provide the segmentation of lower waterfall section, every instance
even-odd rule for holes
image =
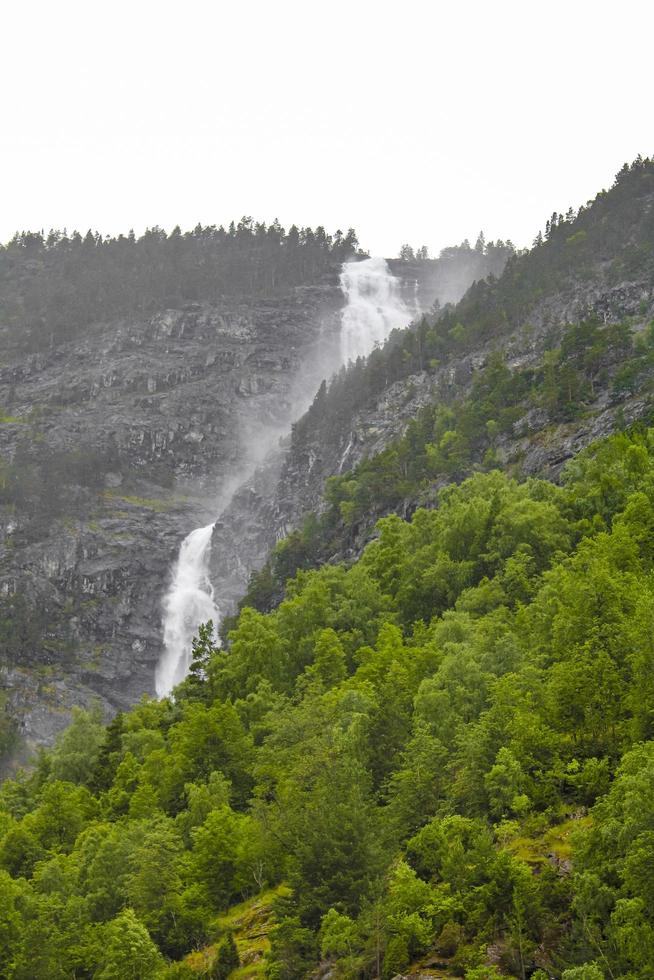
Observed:
[[[186,675],[191,664],[192,642],[199,625],[211,620],[217,629],[220,613],[214,601],[214,592],[208,574],[208,559],[213,529],[213,523],[204,527],[193,530],[182,542],[171,585],[164,601],[164,652],[157,666],[155,677],[155,688],[158,697],[165,697]]]

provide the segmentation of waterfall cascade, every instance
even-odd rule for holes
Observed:
[[[191,532],[182,542],[169,589],[164,601],[163,653],[156,670],[155,685],[157,695],[164,698],[186,676],[191,662],[192,640],[200,624],[212,620],[217,629],[220,615],[208,574],[208,562],[213,528],[211,524]],[[393,328],[405,326],[415,313],[402,300],[398,282],[390,272],[384,258],[372,258],[343,264],[339,282],[347,302],[343,310],[340,342],[342,364],[369,354],[376,345],[382,343]],[[295,401],[293,417],[288,419],[288,426],[306,410],[314,393],[313,389]],[[349,445],[341,462],[342,467],[349,450]],[[262,425],[262,436],[267,427]]]
[[[340,284],[347,301],[342,318],[341,343],[342,360],[344,364],[368,355],[377,344],[382,344],[393,328],[407,325],[413,314],[402,300],[398,280],[390,273],[386,260],[378,256],[361,261],[344,263],[340,277]]]
[[[214,601],[214,594],[208,575],[208,559],[213,529],[213,524],[192,531],[183,541],[174,570],[171,586],[164,600],[164,652],[158,664],[155,676],[155,689],[159,697],[166,696],[186,675],[191,664],[192,641],[200,624],[211,620],[216,628],[219,623],[219,610]]]

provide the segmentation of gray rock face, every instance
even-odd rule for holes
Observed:
[[[93,324],[81,340],[0,366],[0,405],[11,421],[0,424],[0,459],[10,463],[27,454],[37,460],[90,447],[104,460],[99,480],[66,484],[64,505],[39,523],[19,506],[0,505],[0,613],[17,598],[28,603],[31,631],[19,650],[0,650],[0,681],[26,748],[51,741],[68,720],[71,707],[99,699],[108,716],[153,691],[154,669],[161,651],[161,603],[180,542],[193,528],[214,518],[222,494],[248,464],[254,438],[263,434],[272,442],[277,429],[285,429],[305,388],[317,385],[323,365],[331,364],[338,342],[342,297],[336,279],[297,289],[281,300],[208,306],[192,305],[135,322]]]
[[[43,481],[79,455],[85,472],[64,482],[63,499],[36,517],[25,507],[0,503],[0,625],[5,615],[15,640],[3,649],[0,631],[0,697],[4,691],[8,711],[17,721],[23,750],[51,741],[69,720],[71,707],[99,700],[108,716],[153,692],[155,667],[162,652],[162,603],[181,541],[191,530],[214,519],[257,457],[268,460],[237,492],[230,509],[217,523],[212,549],[217,598],[224,612],[233,608],[253,568],[261,564],[272,542],[290,529],[299,512],[315,504],[321,482],[315,477],[330,467],[316,456],[300,480],[298,461],[283,470],[291,441],[278,442],[323,380],[338,366],[342,296],[336,274],[275,299],[197,304],[157,312],[147,317],[92,324],[79,339],[0,364],[0,464],[37,461]],[[417,295],[426,308],[437,298],[430,283],[430,263],[404,270],[401,288],[409,306]],[[276,494],[296,473],[299,485]]]
[[[233,607],[252,569],[262,562],[272,536],[283,534],[291,507],[273,502],[275,520],[263,529],[250,516],[263,510],[254,500],[272,501],[288,446],[278,441],[311,400],[322,378],[339,367],[342,296],[336,274],[275,299],[198,304],[160,311],[143,318],[92,324],[77,340],[0,364],[0,464],[37,461],[44,480],[79,455],[84,473],[64,482],[64,500],[36,517],[25,507],[0,503],[0,627],[4,614],[18,639],[3,649],[0,631],[0,691],[22,737],[17,755],[54,738],[69,720],[71,707],[99,700],[108,716],[154,691],[154,673],[162,647],[162,603],[181,541],[193,529],[212,521],[258,457],[269,461],[237,492],[234,505],[217,526],[212,549],[219,603],[225,611]],[[416,275],[414,269],[402,287],[408,298],[416,292]]]

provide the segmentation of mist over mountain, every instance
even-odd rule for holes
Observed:
[[[654,970],[654,910],[650,870],[654,862],[654,429],[654,161],[639,157],[590,203],[550,217],[527,251],[479,237],[429,258],[424,248],[404,246],[398,259],[367,256],[355,234],[254,222],[105,238],[98,234],[21,232],[0,250],[0,724],[0,978],[344,978],[648,978]]]

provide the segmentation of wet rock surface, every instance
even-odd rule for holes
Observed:
[[[286,422],[300,388],[334,355],[340,324],[341,295],[335,277],[312,287],[301,287],[280,300],[202,305],[163,311],[141,320],[93,324],[78,341],[0,365],[0,444],[3,461],[68,459],[92,446],[100,470],[81,483],[66,482],[61,504],[38,519],[19,506],[0,503],[0,598],[4,615],[18,603],[27,621],[20,649],[4,649],[0,658],[0,683],[5,692],[6,709],[18,721],[18,757],[37,744],[50,743],[69,720],[71,707],[99,700],[108,716],[153,692],[154,670],[161,651],[161,602],[181,540],[195,526],[208,523],[216,514],[222,494],[246,463],[249,444],[258,432],[273,433]]]

